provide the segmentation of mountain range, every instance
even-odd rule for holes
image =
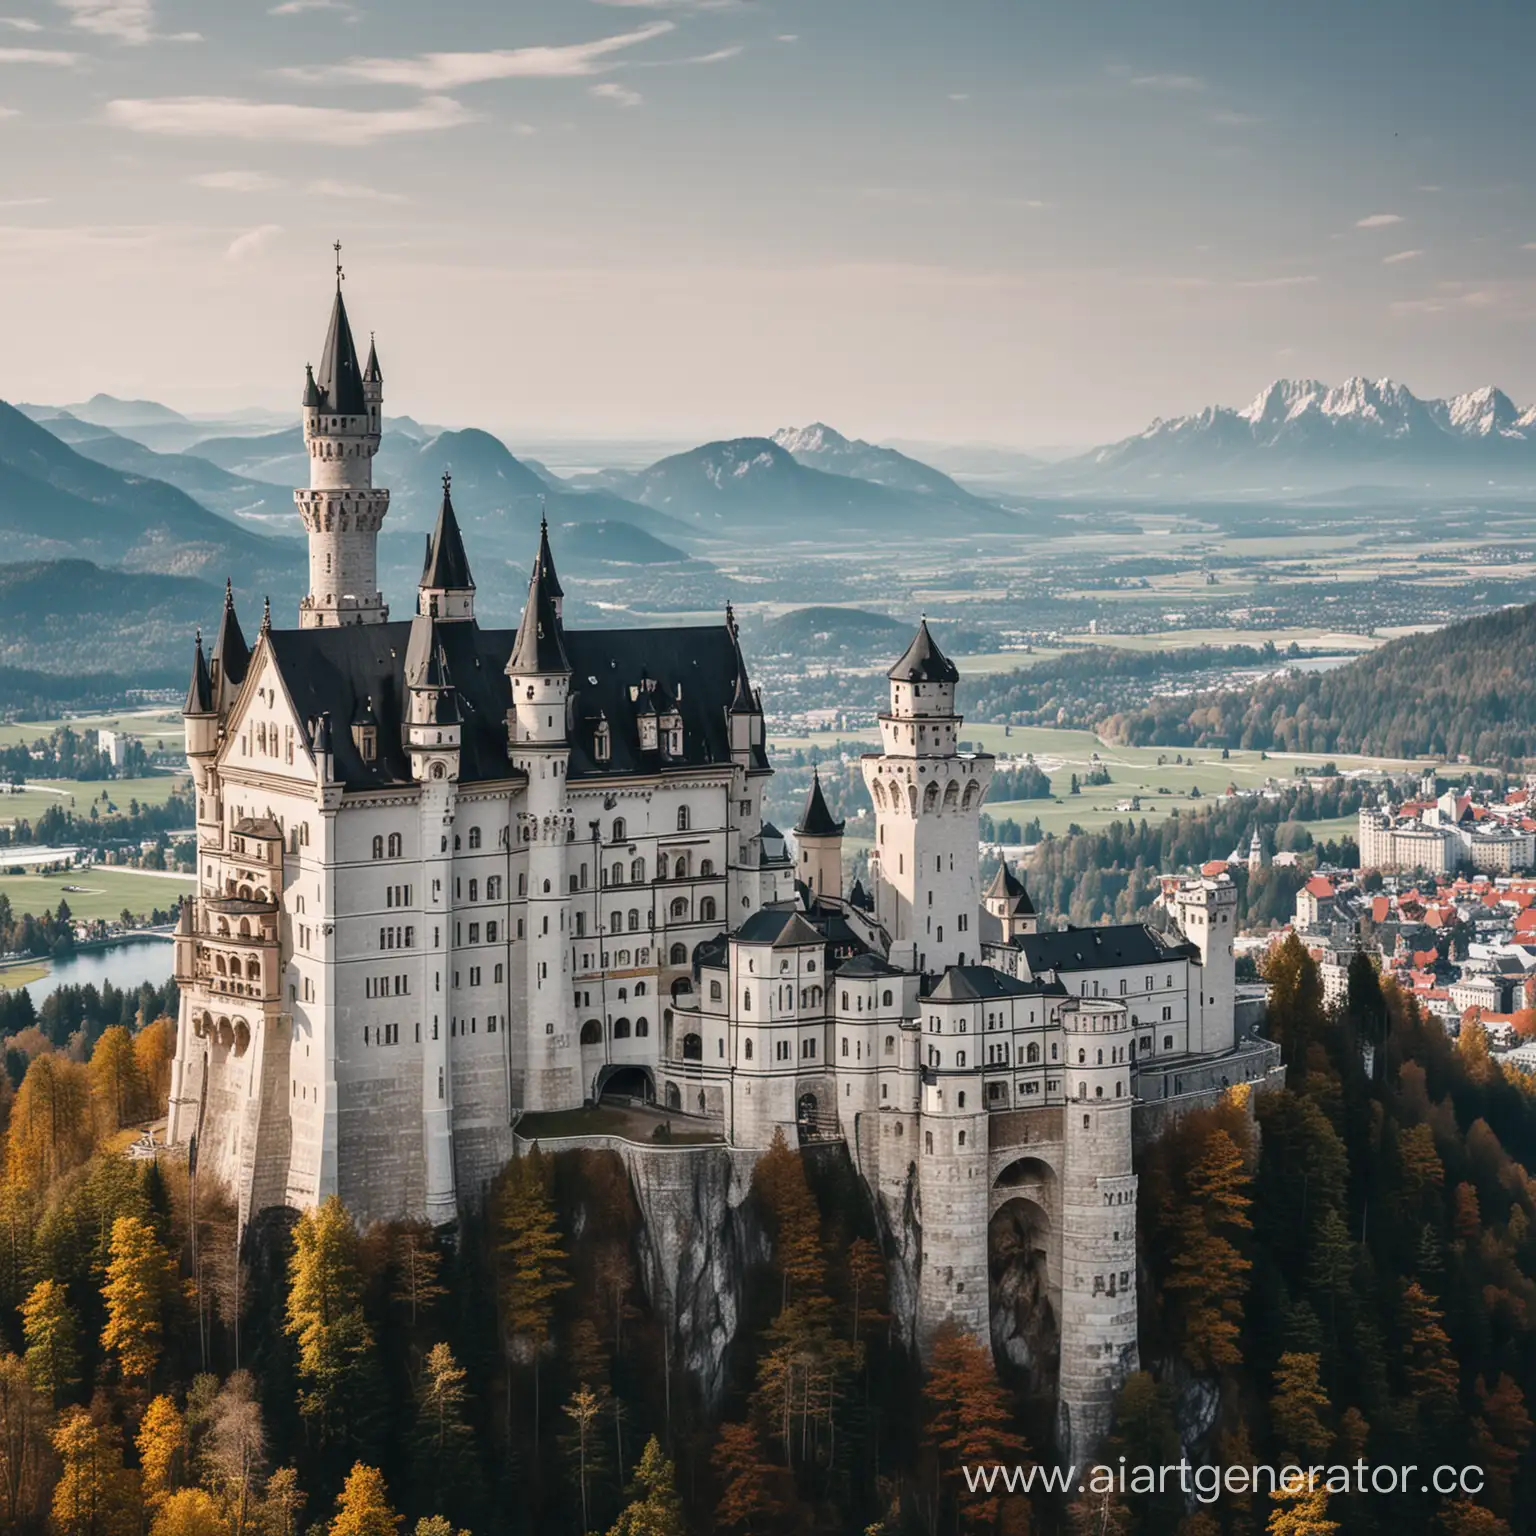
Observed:
[[[1278,483],[1339,486],[1366,480],[1405,486],[1536,484],[1536,406],[1521,409],[1501,390],[1490,385],[1447,399],[1421,398],[1395,380],[1354,377],[1337,386],[1310,379],[1274,381],[1243,408],[1211,406],[1195,414],[1156,420],[1142,432],[1052,467],[1043,477],[1101,488],[1175,482],[1192,489],[1273,488]]]

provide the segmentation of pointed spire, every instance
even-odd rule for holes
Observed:
[[[443,592],[472,592],[474,587],[460,530],[451,500],[451,473],[445,472],[442,478],[443,496],[435,529],[429,541],[427,557],[420,584],[422,589]]]
[[[231,582],[227,579],[224,606],[219,629],[211,655],[212,665],[220,680],[221,687],[236,689],[242,684],[248,669],[251,651],[242,631],[236,612]]]
[[[1028,894],[1023,880],[1014,874],[1007,861],[1003,860],[996,875],[984,894],[984,900],[1005,902],[1007,915],[1022,916],[1034,915],[1036,910]]]
[[[215,713],[211,678],[203,650],[201,628],[196,631],[194,662],[191,679],[184,706],[184,715],[205,715]]]
[[[263,614],[259,632],[263,635],[269,634],[271,627],[271,620],[270,597],[266,596],[263,603]]]
[[[339,415],[364,415],[367,410],[362,375],[341,289],[338,271],[338,284],[329,326],[315,380],[322,407]]]
[[[956,683],[959,679],[959,672],[940,649],[930,632],[924,615],[914,638],[903,655],[888,672],[887,676],[891,681]]]
[[[813,768],[813,780],[799,821],[794,830],[798,837],[842,837],[845,822],[834,820],[827,805],[819,780],[819,770]]]
[[[313,368],[311,364],[306,364],[306,380],[301,404],[303,408],[320,408],[323,404],[323,398],[314,378]]]
[[[556,574],[549,545],[547,523],[541,520],[540,544],[530,580],[529,594],[507,666],[508,674],[569,673],[571,668],[563,643],[560,603],[563,593]]]
[[[370,346],[367,360],[364,371],[364,383],[382,384],[382,374],[378,360],[374,335],[370,331]]]
[[[746,665],[739,641],[739,626],[736,621],[732,607],[728,602],[726,610],[726,626],[732,642],[735,666],[734,693],[729,709],[730,714],[751,714],[760,712],[751,688]]]

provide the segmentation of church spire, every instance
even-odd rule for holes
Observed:
[[[211,675],[222,696],[222,702],[227,703],[242,684],[248,668],[251,654],[236,613],[231,582],[227,578],[224,602],[219,628],[211,654]]]
[[[207,715],[216,713],[212,682],[204,654],[201,629],[196,630],[193,670],[183,710],[184,715]]]
[[[560,604],[563,596],[549,546],[547,522],[541,519],[540,543],[530,580],[528,599],[507,666],[508,675],[532,675],[540,673],[569,673],[571,668],[564,646]]]

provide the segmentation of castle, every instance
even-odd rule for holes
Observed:
[[[168,1135],[237,1196],[241,1218],[339,1195],[360,1220],[412,1217],[448,1224],[514,1154],[518,1119],[622,1093],[701,1120],[735,1148],[840,1138],[889,1228],[917,1223],[911,1322],[920,1341],[951,1320],[1027,1366],[1055,1360],[1063,1448],[1080,1456],[1104,1434],[1115,1389],[1137,1362],[1135,1122],[1274,1074],[1274,1047],[1234,1035],[1233,886],[1224,873],[1167,882],[1168,932],[1141,925],[1046,932],[1008,869],[980,890],[977,823],[994,760],[960,748],[956,670],[923,624],[892,670],[880,746],[861,761],[876,823],[869,889],[843,890],[842,830],[814,782],[791,844],[763,816],[765,724],[729,611],[721,626],[630,630],[568,629],[548,529],[542,528],[517,631],[484,629],[447,479],[410,618],[391,619],[377,582],[376,542],[390,502],[371,474],[382,431],[383,376],[374,350],[360,365],[338,280],[328,337],[302,396],[311,485],[294,493],[309,540],[309,585],[296,630],[262,625],[248,646],[229,594],[211,651],[197,638],[184,722],[197,803],[197,888],[174,938],[181,1009]],[[1013,1255],[1010,1287],[995,1284],[999,1248]]]

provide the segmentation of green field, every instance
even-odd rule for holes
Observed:
[[[1032,755],[1039,769],[1051,776],[1055,799],[988,802],[983,809],[996,820],[1040,821],[1043,830],[1062,835],[1073,822],[1086,830],[1099,829],[1118,819],[1159,821],[1176,809],[1183,815],[1230,789],[1256,789],[1272,779],[1282,786],[1293,779],[1296,768],[1313,769],[1330,760],[1342,773],[1357,769],[1404,768],[1401,761],[1337,755],[1270,754],[1266,761],[1256,752],[1233,751],[1225,762],[1217,749],[1183,749],[1183,764],[1174,761],[1181,749],[1110,746],[1086,731],[992,725],[964,725],[963,739],[1002,758]],[[874,749],[878,731],[832,732],[770,739],[769,752],[817,747],[828,753],[839,747],[853,755]],[[1097,766],[1109,770],[1109,785],[1084,786],[1078,796],[1068,793],[1072,773],[1082,779]],[[1319,823],[1313,834],[1334,838],[1356,826],[1353,817]],[[1137,811],[1116,810],[1117,803],[1134,796],[1141,800]]]
[[[174,907],[181,895],[191,892],[195,883],[191,876],[166,876],[133,869],[99,866],[53,875],[0,875],[0,893],[9,899],[14,914],[56,912],[60,900],[66,901],[73,916],[84,919],[116,919],[125,907],[136,915],[157,908],[168,910]]]
[[[22,818],[34,822],[50,807],[57,806],[88,819],[92,804],[99,805],[101,814],[107,814],[109,806],[126,815],[131,801],[136,800],[142,805],[163,805],[177,789],[191,783],[187,775],[167,773],[143,778],[101,781],[46,779],[30,781],[19,794],[0,796],[0,822],[10,823]],[[105,803],[99,799],[104,790],[109,798]]]
[[[161,710],[122,712],[74,717],[38,722],[21,722],[0,724],[0,746],[32,743],[49,737],[54,730],[66,725],[78,734],[90,729],[112,729],[139,738],[150,752],[163,745],[178,745],[184,740],[184,725],[179,712]]]

